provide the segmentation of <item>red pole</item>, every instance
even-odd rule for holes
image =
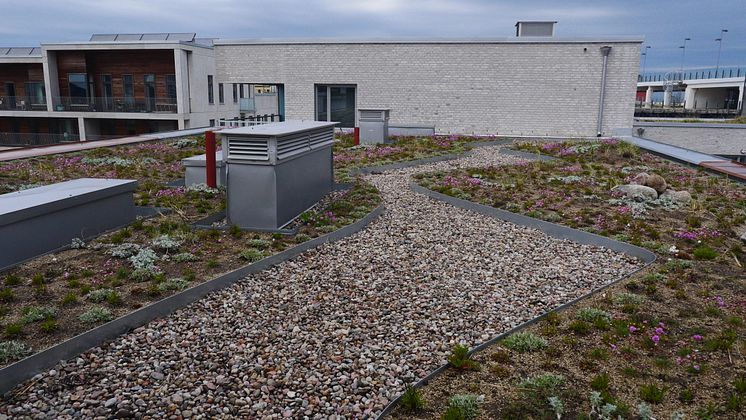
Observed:
[[[354,145],[359,145],[360,143],[360,128],[358,127],[354,127]]]
[[[216,146],[215,133],[212,131],[205,131],[206,165],[206,184],[211,188],[217,188],[216,175]]]

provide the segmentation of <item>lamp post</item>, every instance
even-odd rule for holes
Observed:
[[[715,75],[717,78],[717,74],[719,69],[719,65],[722,46],[723,37],[724,33],[726,33],[729,31],[726,29],[721,29],[720,36],[719,38],[715,39],[715,41],[719,43],[717,56],[716,69]]]
[[[684,38],[684,42],[682,46],[679,46],[680,49],[682,49],[682,54],[681,65],[680,70],[682,74],[682,79],[683,77],[683,73],[685,57],[686,43],[688,41],[692,39],[690,38],[686,37],[688,38]]]
[[[651,48],[651,46],[645,46],[645,48],[643,52],[640,54],[643,56],[643,60],[642,75],[644,79],[646,67],[646,61],[648,53],[647,50]]]

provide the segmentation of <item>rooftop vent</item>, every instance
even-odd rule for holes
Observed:
[[[554,29],[557,21],[520,21],[516,23],[516,37],[554,37]]]

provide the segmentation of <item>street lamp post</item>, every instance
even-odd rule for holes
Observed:
[[[715,41],[719,43],[717,56],[716,69],[715,75],[717,78],[717,74],[719,69],[719,65],[721,53],[723,37],[724,33],[726,33],[729,31],[726,29],[721,29],[720,36],[719,38],[715,39]]]
[[[686,43],[688,41],[692,39],[687,37],[688,38],[684,38],[684,42],[682,46],[679,46],[680,49],[682,49],[682,55],[680,71],[681,71],[681,77],[683,80],[683,74],[685,57]]]
[[[651,46],[646,46],[644,51],[640,54],[643,56],[643,61],[642,74],[643,78],[645,75],[646,65],[646,61],[648,53],[647,50],[651,48]]]

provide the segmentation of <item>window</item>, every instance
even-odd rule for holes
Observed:
[[[234,103],[238,103],[238,85],[234,83],[235,84],[232,84],[233,102]]]
[[[122,76],[123,90],[123,94],[125,103],[130,105],[134,104],[134,91],[133,76],[130,74],[126,74]]]
[[[219,102],[220,104],[224,104],[225,103],[224,98],[224,87],[223,83],[219,83],[218,86]]]
[[[44,84],[43,82],[26,82],[25,85],[25,91],[30,105],[46,105],[46,100]]]
[[[214,104],[213,80],[213,75],[209,75],[207,76],[208,80],[208,103],[210,104]]]
[[[214,127],[215,125],[215,121],[214,119],[210,119],[209,121],[209,125],[210,127]]]
[[[101,75],[102,83],[102,97],[104,109],[109,110],[113,109],[113,98],[112,79],[112,75]]]
[[[316,85],[316,121],[332,121],[339,122],[339,127],[350,128],[355,127],[356,97],[356,87],[347,85]]]
[[[168,104],[172,105],[176,104],[177,99],[177,95],[176,82],[175,75],[165,75],[166,90],[166,94],[168,99]]]
[[[244,98],[244,89],[243,84],[239,84],[239,96],[240,98]]]
[[[70,99],[72,104],[87,104],[88,98],[88,87],[87,74],[83,73],[70,73],[68,76]]]
[[[156,98],[155,79],[155,75],[151,74],[145,74],[144,77],[145,101],[146,109],[149,112],[153,112],[155,109]]]

